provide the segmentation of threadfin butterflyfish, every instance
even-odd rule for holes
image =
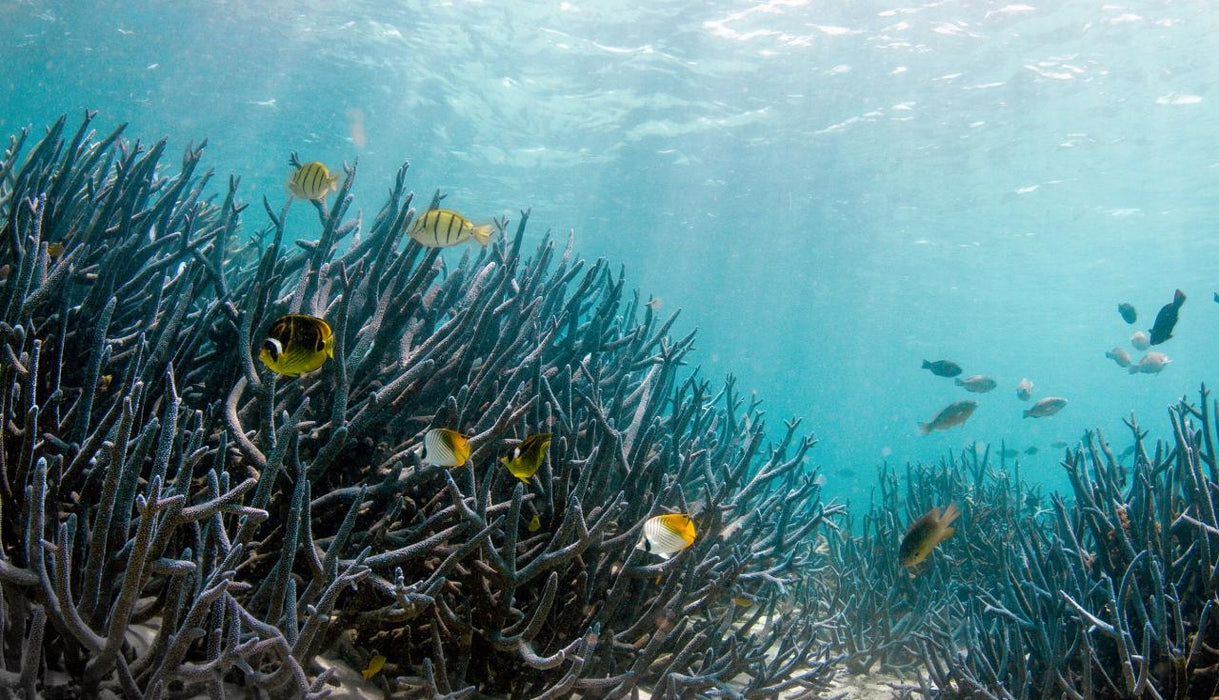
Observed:
[[[696,532],[692,519],[686,514],[667,514],[649,518],[644,524],[642,537],[636,548],[655,554],[665,559],[693,544],[696,538]]]
[[[444,428],[434,428],[426,433],[424,437],[425,454],[423,459],[426,463],[454,468],[464,465],[469,458],[471,450],[468,438],[456,431]]]
[[[295,376],[316,370],[324,364],[327,358],[333,357],[333,332],[324,319],[302,314],[290,314],[277,319],[271,326],[259,352],[259,359],[270,369],[280,375]]]

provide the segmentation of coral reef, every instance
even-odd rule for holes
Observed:
[[[1219,692],[1219,631],[1215,619],[1219,494],[1215,454],[1215,406],[1204,386],[1196,406],[1183,400],[1169,410],[1173,439],[1150,447],[1135,418],[1127,420],[1135,447],[1128,467],[1116,458],[1099,429],[1062,456],[1075,498],[1047,497],[1021,480],[1018,465],[989,466],[987,453],[966,452],[937,464],[908,467],[902,491],[893,472],[882,471],[881,494],[864,520],[861,536],[845,542],[833,561],[843,625],[832,628],[846,663],[855,671],[879,666],[901,669],[918,681],[896,688],[896,695],[953,698],[1209,698]],[[893,542],[907,522],[932,506],[952,501],[961,505],[965,525],[939,549],[940,562],[913,576],[898,570]]]
[[[777,444],[767,445],[759,406],[682,368],[694,337],[671,338],[674,319],[660,320],[604,261],[588,264],[546,237],[529,256],[521,254],[528,212],[487,249],[468,248],[457,265],[403,237],[414,214],[404,166],[371,224],[349,213],[354,166],[331,202],[264,204],[268,226],[246,234],[236,177],[217,200],[199,167],[204,147],[188,147],[177,173],[161,164],[167,144],[128,142],[121,127],[99,139],[89,114],[74,133],[60,119],[34,144],[25,131],[11,138],[0,163],[0,417],[0,694],[10,697],[75,697],[110,692],[126,697],[222,696],[234,685],[277,697],[322,697],[333,675],[317,662],[327,652],[361,667],[378,651],[387,661],[373,681],[402,697],[623,697],[645,687],[662,696],[771,697],[788,690],[824,691],[832,673],[826,631],[834,614],[816,541],[843,509],[822,503],[816,471],[805,464],[812,442],[790,422]],[[275,377],[251,353],[276,317],[297,312],[325,317],[335,329],[334,360],[302,379]],[[693,546],[665,562],[635,548],[645,518],[665,512],[690,512],[700,535]],[[422,463],[420,436],[434,426],[472,435],[473,453],[468,465],[452,470]],[[524,437],[540,430],[555,434],[548,458],[529,484],[514,479],[498,460]],[[318,226],[309,232],[286,231],[287,206],[313,206]],[[1070,603],[1096,610],[1098,592],[1074,587]],[[1211,535],[1191,525],[1183,534],[1201,548]],[[1129,563],[1141,572],[1163,561],[1143,554]],[[1176,624],[1155,609],[1156,630]]]

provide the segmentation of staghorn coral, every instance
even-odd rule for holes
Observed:
[[[843,510],[822,504],[816,473],[804,465],[813,442],[789,422],[778,444],[766,445],[759,406],[682,369],[694,339],[670,337],[675,317],[661,321],[602,260],[589,265],[545,238],[529,257],[521,254],[528,212],[491,247],[466,250],[457,266],[404,238],[414,212],[404,166],[372,224],[348,215],[354,166],[330,206],[313,202],[318,226],[303,236],[286,231],[286,209],[262,202],[269,226],[245,235],[236,177],[219,200],[208,193],[211,172],[198,173],[204,146],[188,148],[176,173],[163,166],[164,140],[148,146],[122,139],[123,126],[97,139],[89,113],[73,134],[62,117],[33,145],[26,131],[11,138],[0,164],[0,248],[9,272],[0,290],[0,693],[10,696],[89,696],[108,690],[127,697],[224,696],[233,684],[277,697],[322,697],[333,675],[317,661],[328,650],[361,665],[377,649],[388,661],[377,681],[401,696],[624,697],[645,686],[664,696],[770,697],[788,690],[822,691],[832,673],[825,640],[830,618],[816,538]],[[313,375],[285,381],[254,362],[251,349],[276,317],[292,311],[328,318],[336,335],[334,360]],[[662,563],[634,548],[646,517],[668,511],[690,511],[701,534],[693,547]],[[420,463],[420,435],[438,425],[473,436],[469,465],[453,471]],[[496,460],[529,433],[554,432],[548,458],[529,485],[518,482]],[[535,534],[525,526],[534,513],[543,525]]]
[[[946,698],[1209,698],[1219,692],[1219,626],[1214,618],[1219,585],[1215,554],[1219,537],[1217,470],[1215,451],[1215,406],[1204,386],[1196,407],[1183,400],[1169,410],[1173,437],[1149,450],[1145,434],[1133,417],[1127,421],[1135,446],[1132,467],[1116,460],[1101,431],[1090,432],[1061,460],[1072,484],[1073,500],[1054,494],[1044,508],[1040,492],[1021,481],[1018,470],[988,467],[988,454],[966,453],[934,465],[913,465],[906,470],[904,500],[897,475],[882,469],[881,494],[865,518],[861,535],[840,543],[832,561],[834,599],[828,604],[843,611],[843,624],[829,629],[848,667],[859,671],[880,666],[917,677],[895,687],[895,695]],[[964,513],[955,536],[940,546],[934,564],[912,578],[898,570],[893,545],[908,522],[934,504],[958,502]]]

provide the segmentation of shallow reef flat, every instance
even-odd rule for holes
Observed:
[[[588,263],[546,236],[525,252],[527,211],[491,245],[442,254],[405,238],[416,211],[403,166],[384,205],[370,220],[348,213],[356,170],[347,167],[331,201],[269,202],[248,210],[235,176],[211,193],[212,175],[200,167],[204,147],[189,146],[175,169],[165,164],[166,141],[147,144],[93,131],[91,114],[73,132],[61,118],[36,140],[25,131],[12,137],[0,164],[0,245],[7,274],[0,290],[0,411],[3,415],[0,533],[0,688],[9,696],[221,697],[234,688],[269,697],[321,697],[337,682],[319,654],[368,672],[370,683],[398,697],[623,697],[645,686],[670,697],[822,689],[829,683],[828,644],[819,634],[816,539],[843,509],[821,503],[819,481],[805,458],[813,443],[793,421],[769,444],[758,405],[683,368],[694,338],[670,336],[676,315],[661,320],[604,260]],[[292,312],[324,318],[333,329],[333,360],[298,379],[276,376],[254,354],[276,318]],[[698,535],[694,544],[666,560],[636,548],[646,519],[666,512],[689,513]],[[422,462],[422,435],[441,426],[469,435],[472,452],[465,465],[451,469]],[[500,461],[526,436],[545,431],[554,439],[537,475],[518,481]],[[287,206],[308,207],[317,216],[308,230],[286,230]],[[772,616],[783,606],[811,611],[803,616]]]
[[[89,113],[74,131],[62,117],[37,140],[25,131],[10,138],[0,166],[0,697],[779,698],[1187,698],[1219,694],[1219,470],[1215,449],[1215,403],[1206,389],[1167,408],[1170,435],[1154,442],[1131,415],[1128,458],[1094,430],[1059,455],[1072,493],[1047,493],[1021,476],[1022,461],[971,449],[933,463],[879,468],[870,505],[853,511],[821,499],[822,477],[797,419],[769,428],[759,401],[691,370],[694,335],[673,337],[676,314],[662,319],[607,261],[585,262],[568,242],[526,237],[528,212],[499,225],[492,244],[440,252],[408,239],[417,212],[403,165],[383,206],[369,219],[349,212],[356,168],[345,167],[333,198],[245,205],[237,177],[218,183],[200,167],[204,148],[189,146],[176,168],[164,164],[166,145],[95,134]],[[315,316],[320,368],[297,377],[277,376],[257,355],[274,327],[288,345],[301,326],[275,324],[287,314]],[[953,533],[917,566],[901,566],[898,547],[911,521],[951,504],[961,511]],[[469,439],[452,468],[426,462],[423,437],[442,428]],[[552,436],[540,463],[525,465],[511,457],[539,433]],[[289,207],[307,207],[310,225],[289,231]],[[656,515],[682,533],[657,534]]]

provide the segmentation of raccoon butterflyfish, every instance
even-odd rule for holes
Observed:
[[[528,523],[527,527],[529,532],[533,533],[538,531],[541,527],[541,523],[539,515],[535,513],[531,518]]]
[[[666,560],[676,553],[692,545],[696,537],[696,531],[691,518],[685,514],[667,514],[649,518],[644,524],[642,537],[636,548],[655,554]]]
[[[519,479],[524,483],[528,484],[530,479],[538,470],[543,461],[552,437],[552,433],[542,433],[526,437],[513,451],[511,457],[500,458],[507,466],[512,475]]]
[[[469,458],[471,450],[468,438],[453,430],[442,428],[434,428],[426,433],[424,437],[425,454],[423,459],[426,463],[454,468],[464,465]]]
[[[461,244],[473,238],[483,246],[487,245],[493,232],[493,224],[476,225],[460,214],[451,210],[441,209],[432,209],[415,218],[408,235],[425,247],[447,247]]]
[[[328,168],[322,162],[314,161],[298,166],[289,178],[288,183],[289,189],[294,196],[305,199],[314,200],[323,200],[330,191],[337,189],[337,178],[329,172]]]
[[[329,357],[333,357],[333,332],[324,319],[302,314],[290,314],[277,319],[271,326],[259,352],[259,358],[265,365],[278,374],[289,376],[296,376],[319,369]]]
[[[899,564],[906,567],[913,567],[925,560],[939,543],[952,535],[956,531],[950,525],[961,514],[953,502],[947,507],[942,516],[938,507],[933,507],[930,511],[912,524],[901,542],[899,552]]]
[[[368,667],[360,672],[364,680],[368,680],[379,672],[384,666],[387,658],[380,654],[375,654],[369,661]]]

